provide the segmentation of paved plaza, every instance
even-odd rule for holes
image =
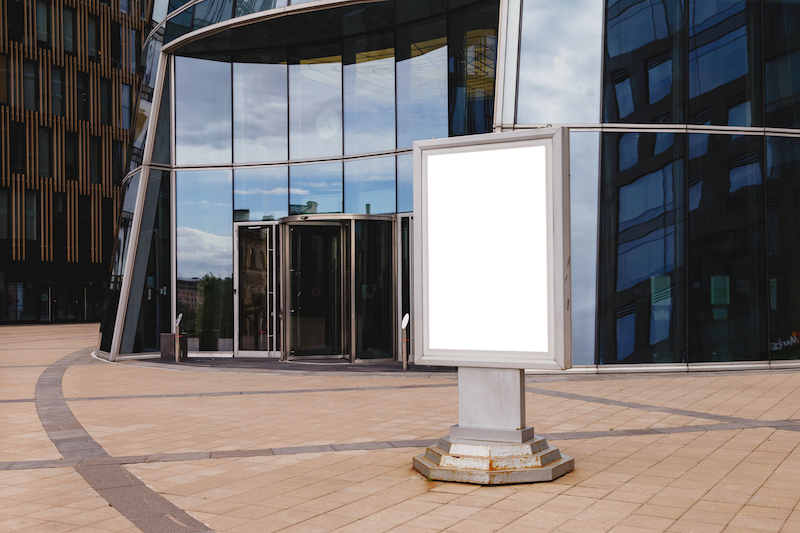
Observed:
[[[531,376],[526,379],[528,424],[575,461],[575,471],[551,483],[489,487],[428,481],[411,468],[412,458],[457,423],[457,385],[454,372],[401,372],[387,366],[281,365],[273,363],[168,365],[155,360],[108,363],[90,357],[98,335],[98,325],[0,326],[0,532],[265,532],[449,532],[700,533],[766,531],[800,533],[800,372],[783,370],[710,373]]]

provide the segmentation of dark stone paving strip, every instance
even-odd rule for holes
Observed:
[[[98,492],[111,506],[145,533],[214,533],[209,528],[148,487],[119,463],[106,462],[113,459],[85,430],[72,413],[62,392],[62,379],[67,368],[81,358],[89,354],[92,349],[85,349],[66,356],[48,367],[42,374],[36,384],[35,399],[40,420],[49,437],[64,457],[66,461],[15,462],[5,469],[25,469],[35,463],[41,468],[65,466],[73,466],[92,488]],[[101,462],[83,465],[84,460]]]
[[[713,420],[721,422],[740,423],[745,423],[751,421],[750,419],[713,414],[709,413],[644,404],[633,402],[622,401],[578,394],[533,387],[526,387],[526,391],[538,394],[601,404],[665,413],[697,418]]]
[[[0,404],[11,403],[31,403],[36,401],[33,399],[6,399],[4,400],[0,400]]]
[[[49,366],[50,365],[41,364],[43,365],[0,365],[0,368],[12,368],[10,369],[19,368],[45,368]],[[14,351],[18,351],[15,348]]]
[[[356,387],[340,388],[297,389],[283,390],[251,391],[228,391],[218,392],[196,393],[157,394],[143,395],[129,395],[111,396],[66,398],[67,402],[109,400],[176,398],[207,397],[218,397],[248,395],[270,395],[316,393],[325,392],[349,392],[428,388],[457,387],[457,383],[450,384],[435,384],[388,386]],[[29,400],[12,400],[15,401],[31,401]]]

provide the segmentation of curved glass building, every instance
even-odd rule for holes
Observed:
[[[148,58],[140,93],[99,353],[110,360],[159,352],[159,333],[186,332],[190,354],[363,360],[398,360],[404,348],[401,317],[412,309],[412,143],[418,140],[561,125],[570,130],[573,365],[600,370],[626,368],[674,369],[790,365],[800,356],[800,269],[800,3],[787,0],[564,0],[317,1],[286,4],[286,0],[156,0],[142,54]],[[489,223],[498,232],[516,231],[502,223],[505,210],[526,210],[527,201],[508,190],[506,203],[463,214],[463,231]],[[516,254],[512,248],[497,261],[499,275]],[[481,291],[481,279],[464,291]]]

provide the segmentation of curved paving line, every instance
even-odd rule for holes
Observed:
[[[42,374],[36,384],[35,398],[39,419],[51,440],[66,460],[52,466],[73,466],[92,488],[123,516],[145,533],[214,533],[209,528],[148,487],[120,464],[82,464],[86,460],[107,460],[111,457],[85,430],[72,413],[62,392],[62,379],[67,368],[81,358],[89,354],[92,349],[84,349],[69,355],[49,366]]]

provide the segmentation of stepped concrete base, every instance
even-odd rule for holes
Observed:
[[[434,480],[491,485],[551,481],[573,470],[575,460],[567,456],[562,456],[558,448],[550,447],[544,438],[536,437],[523,443],[497,443],[454,439],[453,436],[441,438],[436,446],[427,448],[425,454],[413,458],[413,467],[427,478]]]

